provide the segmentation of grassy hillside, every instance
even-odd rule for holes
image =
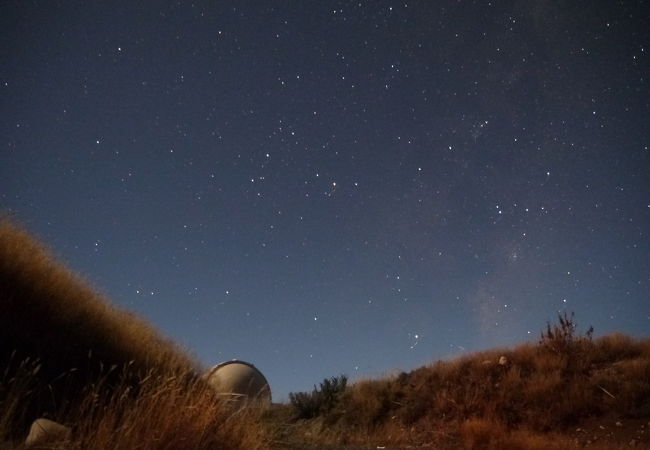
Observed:
[[[565,449],[586,447],[596,449],[650,448],[650,339],[635,339],[619,333],[592,339],[592,329],[579,334],[573,316],[559,315],[557,324],[547,324],[538,343],[482,352],[382,378],[348,383],[344,376],[327,379],[312,391],[290,395],[291,404],[275,405],[269,411],[235,411],[226,409],[211,388],[197,375],[202,369],[176,346],[142,320],[114,306],[59,263],[38,242],[7,220],[0,222],[0,449],[20,449],[29,423],[42,415],[72,427],[72,439],[47,448],[81,450],[242,449],[359,449],[376,448],[497,449]]]
[[[66,269],[35,239],[7,220],[0,221],[0,442],[23,440],[29,423],[38,417],[48,417],[73,427],[76,442],[66,444],[65,448],[103,449],[158,448],[260,448],[262,439],[253,428],[244,434],[240,428],[248,422],[223,411],[214,393],[199,377],[200,367],[177,346],[154,330],[147,322],[111,304],[76,275]]]
[[[43,361],[43,369],[52,374],[75,367],[79,370],[88,365],[88,359],[101,361],[105,364],[123,364],[132,361],[136,367],[146,369],[154,367],[172,371],[192,368],[195,364],[170,341],[160,336],[148,323],[126,311],[116,308],[79,278],[56,261],[45,248],[26,233],[4,220],[0,225],[0,357],[5,361],[14,350],[18,355],[37,356]]]
[[[430,445],[435,448],[520,449],[579,448],[588,444],[592,448],[650,448],[650,340],[636,340],[622,334],[614,334],[592,341],[591,330],[579,336],[572,316],[562,315],[557,325],[548,325],[537,345],[527,344],[511,349],[499,349],[470,355],[451,361],[440,361],[426,367],[382,379],[360,381],[348,387],[343,376],[326,380],[311,392],[291,394],[294,434],[286,439],[297,439],[304,445],[315,442],[341,446],[345,444],[399,448]]]

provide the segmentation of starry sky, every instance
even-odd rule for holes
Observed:
[[[49,245],[55,254],[117,304],[137,312],[208,365],[235,358],[253,362],[268,378],[277,400],[341,372],[355,379],[411,369],[435,360],[487,348],[537,340],[541,329],[561,311],[575,311],[580,330],[593,325],[597,336],[615,330],[647,336],[650,329],[650,119],[648,3],[644,1],[329,1],[120,1],[108,2],[7,0],[0,6],[0,208]]]

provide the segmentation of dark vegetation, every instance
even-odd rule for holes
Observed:
[[[314,386],[313,392],[307,392],[289,393],[290,402],[295,410],[296,419],[308,419],[316,417],[320,415],[329,415],[334,410],[346,389],[347,383],[347,378],[344,374],[337,377],[333,377],[323,380],[318,387]]]

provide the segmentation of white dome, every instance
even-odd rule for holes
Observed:
[[[232,401],[258,401],[265,404],[271,404],[271,393],[270,388],[266,379],[260,371],[251,364],[243,361],[233,360],[224,362],[212,367],[207,374],[206,378],[209,384],[214,387],[216,391],[222,395],[227,396]]]

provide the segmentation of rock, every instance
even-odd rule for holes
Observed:
[[[50,443],[60,441],[64,441],[70,438],[71,430],[67,427],[51,420],[43,418],[39,418],[32,423],[29,433],[25,441],[25,446],[30,447],[44,445]]]
[[[509,364],[508,358],[505,356],[501,356],[498,361],[498,364],[501,366],[505,366]]]
[[[618,427],[622,427],[623,426],[621,422],[619,421],[618,421],[614,424]]]

